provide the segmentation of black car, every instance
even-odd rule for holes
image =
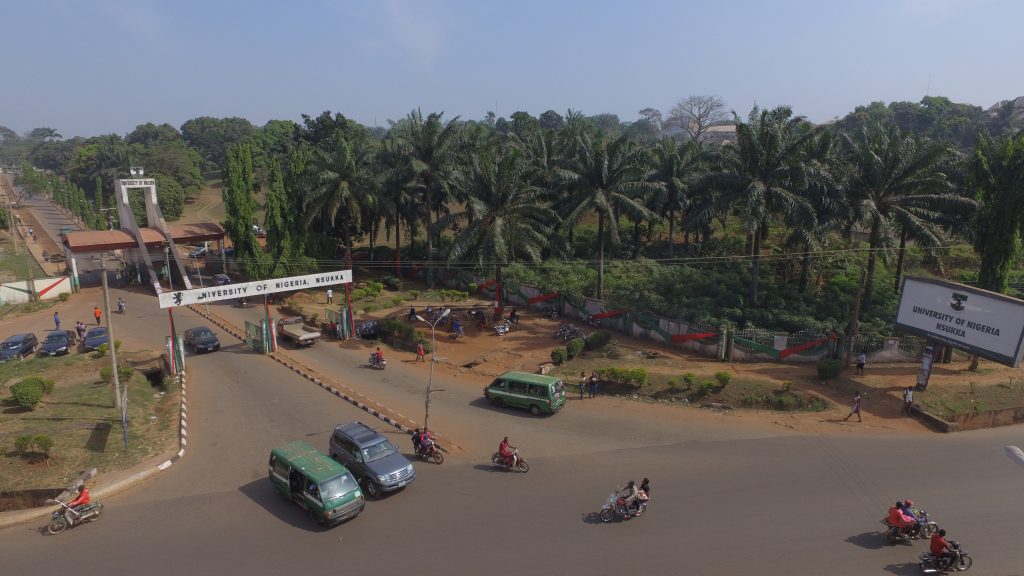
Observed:
[[[85,352],[97,350],[103,344],[109,344],[109,333],[107,328],[102,326],[89,328],[82,340],[80,346],[82,351]]]
[[[0,344],[0,362],[15,359],[22,359],[35,351],[38,345],[38,339],[34,334],[30,333],[14,334],[9,337]]]
[[[71,349],[75,344],[77,340],[77,336],[75,332],[67,330],[49,332],[38,350],[38,355],[43,356],[53,356],[69,354]]]
[[[195,353],[219,351],[220,345],[219,340],[214,332],[204,325],[186,330],[184,334],[184,344],[187,349],[191,349]]]

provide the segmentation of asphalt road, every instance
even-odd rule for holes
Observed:
[[[417,462],[417,480],[403,491],[369,503],[361,517],[326,531],[312,526],[302,511],[274,494],[265,475],[269,448],[300,438],[324,448],[333,425],[358,418],[386,431],[386,426],[269,360],[250,353],[224,333],[225,350],[190,359],[189,446],[185,459],[147,483],[106,500],[104,520],[52,537],[41,534],[42,521],[0,531],[0,564],[5,574],[47,574],[70,570],[84,574],[323,574],[331,572],[450,574],[917,574],[916,558],[927,545],[889,547],[876,531],[889,503],[911,496],[975,557],[974,574],[1020,574],[1024,565],[1016,551],[1024,505],[1020,497],[1024,469],[1004,455],[1004,445],[1024,445],[1020,427],[956,434],[812,436],[744,426],[681,408],[676,422],[643,418],[644,406],[626,402],[620,418],[572,405],[549,419],[489,409],[456,383],[434,379],[441,389],[432,406],[432,427],[448,433],[467,451],[440,466]],[[423,367],[394,366],[381,373],[362,369],[362,353],[322,346],[290,353],[310,357],[365,394],[411,409],[422,402]],[[653,497],[648,514],[632,521],[601,524],[594,516],[615,485],[646,475],[652,479]],[[128,315],[117,317],[119,337],[161,346],[166,322],[153,297],[130,294]],[[486,461],[502,434],[510,434],[532,466],[526,475],[493,471]],[[188,311],[175,314],[180,329],[203,322]],[[406,436],[388,432],[406,453],[411,448]]]

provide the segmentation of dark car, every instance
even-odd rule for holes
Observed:
[[[71,349],[75,344],[77,340],[77,336],[75,332],[67,330],[49,332],[39,348],[38,355],[43,356],[53,356],[69,354]]]
[[[230,284],[231,280],[229,276],[225,274],[215,274],[213,278],[214,283],[219,286]]]
[[[204,326],[187,329],[184,334],[184,339],[185,347],[193,351],[193,353],[210,352],[219,350],[220,346],[219,340],[215,333],[209,328]]]
[[[107,327],[100,326],[89,328],[82,340],[80,346],[82,351],[85,352],[97,350],[103,344],[109,344],[109,333]]]
[[[9,337],[0,344],[0,362],[15,359],[22,359],[35,351],[38,345],[38,339],[34,334],[30,333],[14,334]]]
[[[377,497],[382,493],[400,489],[415,479],[415,472],[413,466],[406,457],[402,455],[394,445],[375,430],[360,422],[336,426],[329,442],[330,455],[350,470],[364,487],[370,496]]]
[[[189,253],[188,256],[190,258],[205,258],[208,253],[208,249],[205,247],[197,247]]]

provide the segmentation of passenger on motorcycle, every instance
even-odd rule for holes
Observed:
[[[945,538],[946,532],[943,528],[931,536],[930,547],[930,551],[933,556],[939,560],[941,566],[951,567],[958,557],[949,543]]]
[[[917,530],[917,523],[914,517],[905,515],[902,510],[904,503],[898,501],[894,506],[890,507],[887,517],[887,523],[892,526],[895,526],[910,533],[915,533]]]
[[[916,537],[920,536],[919,531],[921,526],[922,518],[918,517],[913,508],[913,501],[908,499],[903,502],[903,505],[900,509],[903,514],[917,523],[915,527],[914,536]]]
[[[417,427],[412,435],[412,440],[414,447],[414,452],[418,454],[420,452],[422,444],[422,437],[420,429]]]
[[[74,499],[67,503],[68,508],[76,512],[80,512],[80,508],[90,504],[90,496],[88,490],[84,484],[79,485],[77,489],[78,494]],[[66,515],[66,519],[69,524],[73,523],[74,519],[69,511]]]
[[[429,431],[429,429],[425,427],[422,432],[420,437],[421,449],[428,449],[434,442],[433,438]]]
[[[503,463],[510,468],[514,468],[516,463],[515,452],[516,448],[510,445],[507,435],[500,444],[499,447],[499,454],[501,457]]]

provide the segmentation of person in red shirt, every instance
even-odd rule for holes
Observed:
[[[515,464],[515,454],[514,456],[515,447],[511,446],[506,435],[499,446],[499,453],[504,463],[510,468],[514,468]]]
[[[88,490],[83,483],[77,488],[78,494],[74,499],[67,503],[68,507],[76,512],[79,512],[79,508],[88,505],[90,502],[90,496]],[[70,512],[66,513],[66,518],[69,524],[72,524],[77,516],[73,515]]]
[[[930,551],[933,556],[940,560],[940,566],[951,567],[957,560],[957,556],[948,542],[945,538],[946,532],[943,528],[931,536],[930,545]]]

